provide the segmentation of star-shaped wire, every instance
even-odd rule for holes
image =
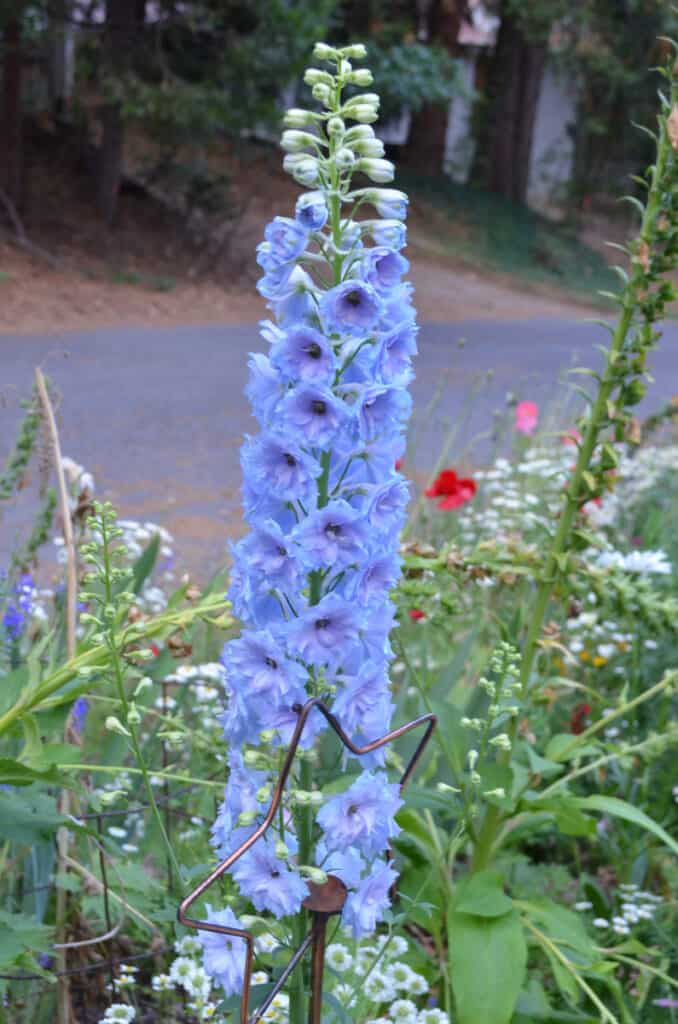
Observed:
[[[423,715],[363,746],[356,745],[345,732],[337,719],[321,699],[310,698],[304,705],[295,705],[293,709],[299,716],[274,790],[269,808],[262,822],[252,834],[181,902],[178,913],[179,922],[188,927],[243,939],[246,944],[246,956],[240,1015],[240,1024],[257,1024],[296,967],[313,941],[318,935],[319,930],[315,925],[294,953],[267,997],[249,1018],[249,1007],[252,967],[254,958],[254,936],[246,930],[229,927],[212,922],[193,919],[186,914],[189,908],[218,880],[265,834],[275,818],[307,720],[314,708],[321,713],[347,749],[358,757],[372,752],[426,724],[425,730],[400,779],[400,791],[404,789],[412,775],[435,727],[437,719],[434,714]],[[328,882],[321,886],[309,883],[309,895],[303,905],[321,919],[340,912],[346,897],[346,891],[339,879],[329,876]],[[319,948],[321,959],[324,952],[324,942]],[[318,968],[314,961],[314,967],[322,973],[322,962]],[[392,854],[389,849],[386,854],[391,858]]]

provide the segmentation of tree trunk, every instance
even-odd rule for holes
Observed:
[[[5,25],[4,40],[2,134],[4,142],[0,163],[2,170],[2,186],[13,205],[20,210],[23,194],[23,123],[21,101],[22,62],[21,45],[21,24],[19,16],[15,16]]]
[[[524,204],[527,196],[533,133],[537,106],[547,55],[547,43],[535,43],[527,38],[514,18],[503,15],[493,60],[490,69],[487,92],[487,114],[479,139],[479,144],[472,179],[493,191],[515,202]]]
[[[120,102],[112,101],[103,104],[100,110],[102,137],[99,159],[97,190],[97,197],[99,208],[107,224],[112,225],[117,211],[123,163],[124,127]],[[107,0],[106,11],[106,24],[104,40],[104,72],[112,81],[119,80],[131,64],[134,51],[137,47],[145,16],[145,0]]]
[[[426,104],[412,117],[408,141],[403,153],[403,161],[416,171],[431,175],[438,175],[443,170],[449,109],[440,105]],[[457,37],[466,4],[464,0],[433,0],[429,3],[419,1],[420,13],[419,37],[424,40],[444,46],[452,53],[456,53]]]

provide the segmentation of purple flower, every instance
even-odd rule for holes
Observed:
[[[255,527],[250,535],[235,546],[234,551],[238,560],[244,560],[246,568],[250,568],[259,572],[266,583],[293,589],[299,582],[301,567],[291,548],[290,539],[286,536],[278,523],[274,519],[268,518],[263,521],[260,526]]]
[[[362,271],[365,280],[378,292],[384,292],[388,294],[393,288],[399,284],[402,277],[410,267],[407,259],[386,246],[376,246],[365,251]]]
[[[412,402],[409,393],[400,387],[391,387],[377,384],[363,388],[358,400],[358,415],[362,439],[368,441],[391,436],[400,432],[402,424],[409,416]]]
[[[344,792],[330,798],[318,812],[317,819],[323,830],[325,841],[329,849],[341,849],[353,845],[365,855],[375,855],[385,851],[391,838],[398,834],[399,829],[395,822],[395,814],[402,805],[397,784],[389,784],[385,773],[372,774],[365,772]]]
[[[292,441],[283,437],[270,434],[252,439],[247,439],[242,449],[241,460],[246,478],[257,481],[266,488],[266,492],[284,501],[309,500],[314,490],[314,477],[318,471],[317,464]]]
[[[397,583],[401,574],[401,559],[396,555],[389,553],[369,561],[361,570],[355,582],[355,595],[361,604],[366,605],[387,599],[389,593]]]
[[[410,320],[405,320],[389,331],[382,338],[378,361],[379,369],[384,380],[389,383],[394,382],[403,383],[412,377],[411,360],[417,351],[417,326]]]
[[[372,933],[390,905],[390,890],[397,878],[397,872],[387,863],[377,862],[370,873],[360,884],[356,892],[350,893],[342,914],[342,921],[345,926],[351,929],[356,940]]]
[[[666,998],[661,998],[653,1001],[653,1005],[663,1008],[678,1008],[678,999]]]
[[[283,861],[279,859],[271,848],[266,838],[251,847],[237,862],[233,869],[233,876],[243,894],[249,898],[257,911],[269,911],[278,918],[297,913],[300,909],[302,901],[308,894],[307,883]]]
[[[316,231],[322,229],[328,219],[328,211],[325,197],[322,191],[316,190],[301,195],[297,201],[295,211],[297,221],[308,231]]]
[[[344,500],[334,500],[323,508],[310,514],[295,531],[295,540],[299,547],[300,558],[311,569],[320,568],[325,566],[341,568],[357,562],[365,553],[367,540],[364,518]]]
[[[378,485],[372,490],[369,499],[367,513],[370,523],[378,529],[388,532],[401,530],[404,521],[406,508],[409,498],[409,487],[406,481],[398,474],[384,484]]]
[[[358,641],[360,626],[360,612],[355,606],[334,593],[330,593],[316,605],[308,608],[299,618],[290,623],[288,636],[295,643],[301,656],[310,663],[323,664],[342,657],[346,650]]]
[[[243,690],[247,693],[249,702],[256,705],[260,699],[276,706],[290,690],[298,688],[298,684],[306,677],[301,666],[285,657],[284,651],[267,630],[261,630],[257,632],[246,631],[237,639],[229,642],[224,646],[223,660],[229,682],[236,690]]]
[[[283,217],[276,217],[265,227],[264,236],[270,247],[270,255],[278,263],[283,263],[294,259],[304,252],[308,239],[308,230],[296,220]]]
[[[282,405],[282,413],[285,425],[301,444],[324,447],[330,444],[336,437],[340,429],[347,421],[349,414],[348,407],[329,390],[316,385],[302,384],[287,395]]]
[[[83,732],[85,725],[89,709],[89,703],[85,697],[80,697],[75,702],[71,711],[71,718],[73,730],[77,736],[81,736]]]
[[[358,744],[362,745],[373,741],[384,734],[385,724],[390,721],[395,706],[391,699],[388,675],[384,666],[372,661],[368,661],[361,666],[357,675],[348,679],[338,691],[334,701],[333,710],[342,725]],[[370,763],[383,764],[387,748],[383,747],[369,755]]]
[[[283,371],[289,378],[321,384],[329,382],[333,376],[336,362],[332,346],[320,332],[311,326],[302,324],[291,326],[274,345],[271,351],[271,360],[274,366]]]
[[[216,984],[222,988],[226,996],[238,994],[242,989],[246,959],[246,947],[244,939],[206,931],[199,931],[198,936],[203,948],[203,962],[205,969]],[[215,912],[208,904],[206,921],[231,928],[244,930],[244,927],[230,908]]]
[[[332,332],[365,335],[370,333],[376,326],[382,311],[382,303],[376,291],[369,285],[357,280],[348,280],[326,292],[322,297],[320,303],[321,316],[328,331]]]

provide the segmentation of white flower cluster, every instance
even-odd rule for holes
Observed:
[[[652,920],[657,908],[663,901],[662,897],[640,889],[638,885],[631,883],[619,885],[619,897],[620,901],[619,912],[612,915],[610,919],[601,917],[595,917],[592,922],[595,927],[601,930],[610,930],[620,936],[629,936],[633,926],[643,922]],[[578,911],[592,910],[593,904],[588,901],[582,901],[574,904],[574,909]]]

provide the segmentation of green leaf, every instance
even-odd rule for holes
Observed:
[[[27,786],[34,782],[43,782],[63,785],[64,780],[59,772],[53,767],[48,770],[42,771],[34,769],[13,759],[7,758],[0,758],[0,784],[14,786]]]
[[[0,910],[0,967],[5,968],[14,964],[19,957],[27,951],[38,952],[46,952],[50,951],[53,939],[53,930],[39,923],[32,917],[21,914],[15,914]]]
[[[527,914],[557,945],[567,947],[574,951],[590,965],[597,960],[597,954],[592,940],[588,934],[581,917],[574,912],[550,900],[543,899],[521,903]]]
[[[541,776],[547,779],[564,772],[564,766],[541,756],[536,752],[532,746],[528,744],[524,744],[530,769],[533,774]]]
[[[678,854],[678,844],[660,825],[639,809],[619,798],[595,794],[588,797],[572,798],[578,807],[594,809],[630,822],[655,835],[676,854]]]
[[[134,565],[133,570],[133,581],[130,589],[136,594],[140,593],[146,581],[153,570],[158,555],[160,544],[160,535],[156,533],[147,546]]]
[[[448,915],[448,937],[450,970],[456,1009],[456,1024],[509,1024],[525,977],[527,950],[522,924],[517,913],[512,911],[499,917],[486,918],[451,910]]]
[[[0,836],[5,840],[30,844],[53,837],[56,830],[65,820],[56,810],[56,800],[37,790],[22,789],[21,793],[10,791],[0,792]]]
[[[467,882],[459,884],[455,901],[455,910],[460,913],[465,913],[487,918],[498,917],[510,912],[513,908],[513,902],[504,892],[502,882],[502,876],[497,872],[486,870],[473,875]]]
[[[594,836],[596,832],[596,824],[593,818],[585,814],[577,805],[575,799],[566,795],[561,795],[549,800],[538,800],[530,801],[528,805],[529,811],[539,813],[545,811],[552,813],[558,828],[564,835],[575,836]]]

